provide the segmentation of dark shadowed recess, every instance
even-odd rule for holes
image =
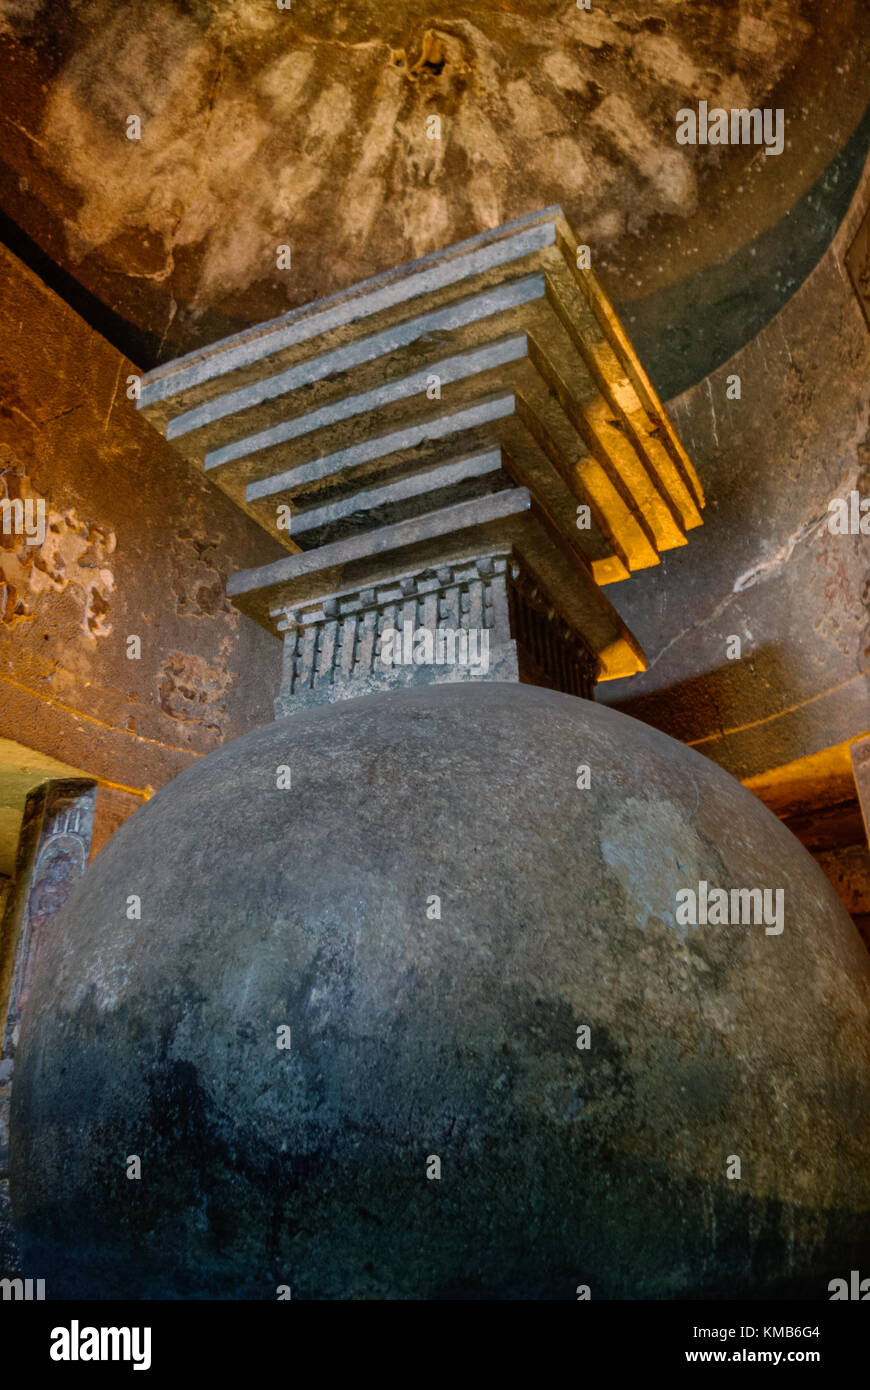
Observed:
[[[817,181],[783,218],[725,259],[628,305],[620,299],[619,286],[602,278],[661,399],[670,400],[703,379],[753,339],[803,283],[824,254],[844,216],[858,184],[870,142],[870,106],[857,128]]]
[[[145,370],[156,364],[160,340],[158,335],[140,329],[109,307],[58,264],[8,216],[0,209],[0,241],[26,265],[88,324],[139,368]]]

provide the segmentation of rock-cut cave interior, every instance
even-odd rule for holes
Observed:
[[[0,1276],[4,1300],[683,1300],[864,1298],[870,1275],[870,11],[858,0],[538,0],[309,4],[302,0],[0,0]]]

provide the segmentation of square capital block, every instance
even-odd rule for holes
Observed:
[[[504,605],[520,610],[513,570],[553,616],[538,633],[571,630],[574,645],[558,642],[545,662],[531,659],[529,642],[537,621],[528,616],[525,645],[512,630],[496,662],[500,679],[559,680],[557,688],[591,690],[590,681],[626,676],[644,668],[644,654],[600,589],[655,564],[703,521],[701,483],[560,207],[550,207],[393,270],[161,367],[143,378],[139,409],[285,548],[287,558],[231,577],[227,594],[241,610],[273,632],[285,632],[285,674],[279,703],[283,711],[318,698],[345,698],[387,678],[368,662],[371,623],[380,634],[384,614],[371,607],[364,639],[351,638],[329,618],[295,627],[286,615],[325,602],[353,603],[353,593],[423,576],[446,566],[473,566],[486,556],[505,556]],[[582,678],[554,654],[584,651]]]

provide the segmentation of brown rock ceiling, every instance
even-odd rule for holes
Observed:
[[[827,166],[857,124],[866,98],[860,57],[868,10],[855,1],[747,0],[603,0],[587,13],[570,0],[429,5],[418,0],[317,6],[298,0],[285,12],[270,0],[42,3],[38,0],[0,0],[0,84],[4,90],[0,198],[5,212],[59,264],[128,322],[165,358],[538,207],[559,201],[590,246],[612,294],[621,301],[648,294],[726,256],[778,221]],[[787,150],[772,159],[755,147],[680,147],[675,142],[675,112],[704,98],[712,104],[785,107]],[[292,270],[275,269],[276,246],[292,245]],[[442,140],[426,139],[426,116],[441,115]],[[127,116],[141,117],[142,140],[125,138]]]

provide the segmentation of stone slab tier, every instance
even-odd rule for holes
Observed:
[[[488,672],[587,694],[593,681],[630,675],[644,667],[643,653],[599,587],[659,562],[660,552],[686,543],[688,531],[700,523],[704,501],[698,478],[594,274],[578,266],[577,240],[559,208],[550,208],[373,279],[157,369],[143,379],[139,407],[170,440],[288,549],[287,559],[232,577],[227,590],[237,607],[286,640],[281,709],[411,681],[464,678],[468,670],[419,672],[405,663],[385,671],[382,639],[402,605],[425,625],[477,610],[495,645]],[[462,590],[460,609],[450,609],[457,582]]]
[[[596,580],[604,584],[657,561],[660,551],[686,542],[686,531],[700,524],[703,496],[697,476],[592,270],[577,269],[576,238],[559,208],[551,208],[417,261],[157,369],[143,379],[140,408],[181,450],[262,521],[265,509],[252,506],[289,468],[340,450],[409,419],[438,431],[456,406],[504,389],[516,378],[538,384],[521,393],[522,407],[536,420],[542,392],[552,400],[541,424],[575,499],[590,506],[595,522],[589,541]],[[510,371],[510,340],[527,339],[522,357],[528,371]],[[270,509],[269,526],[292,551],[294,533],[277,530],[277,504]],[[439,377],[441,403],[426,398],[430,377]]]
[[[459,502],[356,534],[236,575],[229,580],[227,593],[238,608],[271,630],[285,634],[305,625],[302,614],[325,609],[356,611],[357,594],[403,584],[410,592],[429,593],[431,576],[455,566],[503,561],[507,570],[521,574],[525,589],[533,589],[555,624],[570,628],[586,645],[595,680],[632,675],[646,666],[642,650],[595,582],[579,551],[535,504],[527,489],[509,486],[489,495]],[[379,688],[402,682],[386,675],[380,657],[380,637],[391,616],[374,596],[368,606],[378,617],[369,675]],[[414,611],[419,627],[434,616],[439,627],[451,625],[442,611]],[[477,470],[487,464],[500,472],[500,454],[467,462]],[[499,626],[494,635],[501,644],[515,640],[515,630]],[[483,627],[496,627],[497,612],[487,615]],[[524,656],[517,652],[513,658],[517,670]],[[533,683],[563,687],[542,679]]]

